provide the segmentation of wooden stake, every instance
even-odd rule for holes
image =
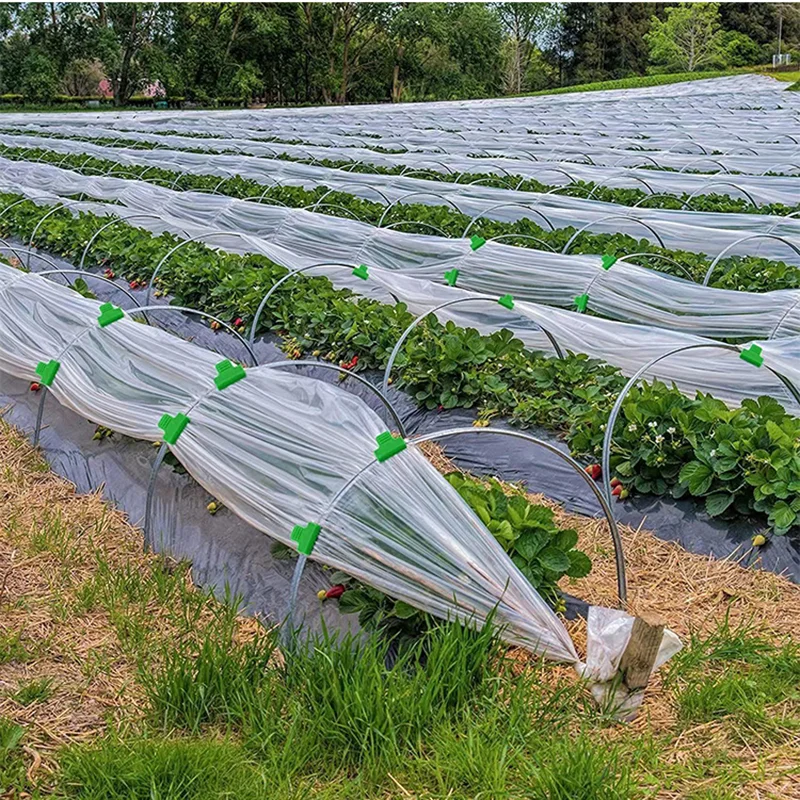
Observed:
[[[642,615],[635,618],[633,625],[630,639],[621,657],[619,665],[619,672],[622,683],[629,691],[643,690],[647,685],[662,641],[665,624],[664,620],[653,615]]]

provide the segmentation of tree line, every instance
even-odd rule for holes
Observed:
[[[60,97],[99,97],[123,106],[137,96],[175,98],[207,103],[217,98],[283,104],[302,104],[457,99],[516,94],[572,84],[628,77],[654,72],[717,69],[767,63],[775,50],[780,19],[784,52],[800,41],[798,10],[792,3],[353,3],[73,3],[41,2],[0,4],[0,94],[45,104]]]

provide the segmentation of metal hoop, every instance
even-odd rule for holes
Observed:
[[[586,199],[591,199],[597,190],[603,188],[608,188],[608,184],[612,181],[621,178],[641,182],[649,191],[651,197],[654,193],[652,186],[643,179],[639,177],[621,173],[615,176],[611,176],[600,183],[596,183],[595,185],[589,193]]]
[[[118,217],[100,227],[89,239],[82,253],[79,265],[79,269],[83,269],[86,256],[92,245],[104,230],[120,222],[127,222],[132,219],[141,218],[162,219],[158,216],[153,214],[136,214],[129,217]]]
[[[28,258],[26,264],[26,268],[30,269],[30,252],[33,248],[35,236],[41,225],[46,219],[57,211],[69,208],[73,206],[77,203],[82,203],[86,201],[78,199],[72,200],[62,201],[58,203],[43,215],[37,222],[32,232],[31,237],[28,243]]]
[[[731,186],[742,192],[750,202],[754,209],[758,209],[758,206],[750,193],[735,183],[728,181],[720,181],[718,182],[711,182],[697,189],[689,195],[686,201],[686,205],[690,205],[691,201],[696,197],[712,186]]]
[[[437,236],[445,238],[451,238],[447,232],[437,226],[427,222],[412,220],[401,220],[382,227],[382,230],[391,230],[406,225],[415,225],[424,227],[433,230]]]
[[[770,233],[756,233],[748,235],[737,240],[724,248],[714,259],[709,267],[702,284],[704,286],[708,285],[714,269],[722,258],[732,249],[740,244],[754,239],[767,238],[776,240],[785,244],[789,247],[800,257],[800,249],[790,241],[781,236]]]
[[[620,393],[609,415],[606,425],[603,444],[601,464],[603,485],[607,501],[611,504],[612,492],[610,481],[610,450],[614,427],[626,396],[639,380],[652,366],[673,355],[690,350],[705,348],[716,348],[738,353],[742,352],[741,348],[735,345],[731,345],[718,342],[707,342],[680,346],[658,356],[648,362],[635,372]],[[796,401],[800,404],[800,394],[789,379],[768,366],[763,365],[783,383],[793,396]]]
[[[247,234],[235,231],[213,231],[208,233],[200,234],[184,240],[173,248],[160,260],[151,276],[147,286],[147,292],[145,298],[146,305],[150,300],[150,293],[153,282],[164,263],[176,252],[187,244],[198,241],[204,241],[212,237],[229,236],[237,236],[247,241],[248,237]]]
[[[482,434],[503,435],[521,439],[541,447],[556,455],[582,476],[592,490],[602,509],[609,526],[614,548],[616,566],[618,598],[620,606],[624,607],[627,601],[627,588],[626,569],[623,546],[614,515],[608,502],[594,482],[581,466],[568,454],[548,442],[538,439],[523,432],[496,428],[470,428],[449,429],[442,431],[419,435],[408,440],[408,444],[416,447],[426,442],[466,434]],[[300,553],[290,585],[284,640],[286,643],[295,630],[295,607],[300,580],[308,557]],[[373,459],[341,486],[333,496],[322,513],[318,523],[323,527],[328,517],[342,497],[377,463],[377,459]]]
[[[487,243],[492,242],[498,242],[503,239],[510,238],[518,239],[519,238],[531,240],[541,245],[551,252],[555,253],[556,252],[551,245],[546,242],[545,241],[531,235],[525,234],[518,234],[511,233],[507,234],[502,234],[491,238],[487,240]]]
[[[452,207],[458,213],[463,213],[457,205],[451,200],[438,193],[430,191],[415,191],[404,195],[391,202],[384,211],[379,220],[376,227],[381,228],[384,220],[394,207],[410,197],[417,196],[423,196],[436,197]]]
[[[588,223],[574,233],[567,242],[561,252],[561,254],[567,254],[570,247],[579,235],[583,233],[596,224],[602,222],[613,220],[623,220],[640,224],[653,234],[662,248],[665,248],[664,243],[657,231],[649,224],[635,217],[618,214],[614,214],[594,220]]]
[[[644,207],[643,204],[648,201],[654,199],[671,199],[681,203],[682,208],[686,207],[687,201],[676,195],[665,193],[655,193],[646,196],[635,203],[632,208]]]
[[[527,212],[531,212],[542,218],[547,224],[550,230],[554,232],[555,228],[546,215],[534,207],[525,205],[518,203],[510,202],[508,203],[500,203],[483,210],[472,217],[462,233],[461,238],[466,238],[469,232],[477,220],[485,217],[490,212],[505,207],[514,207],[522,209]]]
[[[268,369],[301,366],[318,367],[338,372],[349,378],[353,378],[357,381],[371,390],[380,400],[390,415],[401,435],[405,438],[407,433],[404,423],[392,404],[381,390],[368,380],[359,374],[332,363],[305,359],[307,360],[289,360],[260,365],[259,369]]]
[[[720,171],[725,174],[729,174],[727,168],[722,164],[716,160],[707,158],[701,159],[696,159],[684,165],[678,172],[680,174],[684,173],[689,167],[695,164],[702,163],[713,163],[720,167]]]
[[[38,276],[46,276],[52,274],[75,274],[85,276],[102,281],[121,291],[141,310],[141,306],[138,301],[128,290],[105,277],[82,269],[54,269],[35,273],[29,273]],[[144,314],[145,321],[150,324],[146,314]]]
[[[309,206],[306,206],[306,210],[310,210],[314,211],[322,202],[327,196],[335,192],[344,192],[344,187],[348,186],[352,187],[354,186],[362,189],[366,188],[376,192],[382,198],[385,203],[390,203],[389,199],[383,192],[369,184],[363,184],[356,182],[345,182],[342,186],[330,188],[313,204]]]
[[[384,372],[382,383],[382,392],[387,392],[392,367],[404,343],[413,330],[423,321],[438,311],[451,306],[468,302],[489,302],[497,305],[498,300],[490,297],[461,297],[438,305],[426,311],[414,319],[403,332],[392,350]],[[563,353],[555,337],[537,322],[535,323],[548,339],[559,359],[564,359]]]
[[[687,268],[674,259],[664,254],[658,253],[639,252],[633,254],[621,256],[619,261],[625,261],[631,263],[630,259],[637,257],[657,258],[672,264],[682,271],[687,277],[691,281],[696,283],[696,281]],[[634,264],[632,265],[641,267],[643,265]]]
[[[184,313],[196,314],[205,318],[211,319],[221,325],[231,334],[241,341],[247,351],[253,362],[253,366],[259,366],[258,360],[249,343],[239,334],[237,330],[230,325],[219,318],[207,312],[189,307],[176,306],[166,304],[162,305],[147,305],[128,310],[124,313],[128,315],[143,313],[147,311],[178,311]]]
[[[271,296],[281,285],[294,276],[315,268],[346,268],[352,272],[355,266],[342,262],[324,262],[320,263],[308,265],[289,271],[271,286],[267,293],[261,301],[252,322],[248,340],[251,346],[254,344],[255,337],[257,329],[257,324],[264,309]]]

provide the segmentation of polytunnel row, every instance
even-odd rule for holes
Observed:
[[[267,153],[279,150],[312,158],[336,157],[355,161],[420,159],[430,161],[437,157],[466,159],[474,172],[484,162],[490,164],[500,157],[508,165],[530,170],[531,165],[539,165],[539,174],[549,164],[568,170],[578,167],[593,168],[597,181],[616,178],[635,168],[659,166],[659,152],[641,152],[642,143],[628,142],[631,149],[605,149],[605,155],[577,142],[562,155],[550,143],[538,147],[527,141],[524,147],[498,146],[497,142],[486,142],[486,148],[472,138],[467,149],[449,150],[438,147],[434,150],[409,150],[403,154],[379,152],[368,148],[325,141],[322,146],[313,144],[309,135],[305,137],[305,145],[276,141],[266,143],[256,136],[256,132],[237,129],[233,139],[206,139],[189,136],[160,135],[138,131],[120,132],[115,128],[96,127],[97,135],[103,138],[138,138],[150,142],[183,140],[186,147],[224,146],[232,149],[255,148]],[[673,155],[670,151],[682,145],[673,143],[663,152],[664,166],[676,172],[667,174],[656,171],[650,175],[650,180],[663,181],[668,176],[691,187],[691,178],[701,178],[704,172],[725,175],[732,172],[743,173],[752,179],[759,176],[774,183],[778,176],[767,173],[795,174],[799,157],[796,144],[787,149],[771,147],[772,156],[763,156],[753,153],[753,147],[731,144],[718,156],[701,145],[684,156]],[[62,122],[58,125],[48,126],[24,125],[25,129],[34,132],[86,132],[94,128],[87,126],[67,125]],[[17,130],[17,125],[11,121],[4,124],[12,132]]]
[[[284,173],[297,180],[316,170],[321,181],[339,178],[355,185],[362,185],[377,194],[384,186],[392,187],[396,183],[418,182],[421,188],[430,186],[435,179],[427,172],[423,181],[413,175],[417,168],[406,165],[399,175],[368,174],[351,171],[363,161],[353,161],[345,168],[330,168],[318,163],[317,157],[306,152],[305,163],[279,159],[273,150],[267,160],[259,155],[246,155],[238,145],[230,146],[237,153],[235,158],[224,150],[210,150],[208,155],[192,152],[191,140],[180,142],[190,150],[169,150],[160,145],[155,149],[118,148],[114,145],[98,145],[69,136],[62,138],[0,134],[0,143],[6,146],[38,148],[65,153],[64,162],[73,154],[86,154],[86,164],[92,156],[134,164],[139,163],[164,169],[174,164],[181,174],[209,172],[222,175],[222,180],[238,175],[256,180],[267,178],[277,184]],[[486,187],[490,190],[515,192],[520,201],[530,205],[530,196],[536,198],[535,205],[545,201],[567,209],[576,209],[575,203],[558,197],[562,191],[581,192],[578,196],[590,202],[599,190],[621,184],[632,184],[647,194],[630,207],[601,203],[598,207],[614,210],[621,208],[631,214],[640,207],[644,210],[652,199],[669,198],[679,191],[689,196],[681,200],[681,211],[693,211],[692,204],[710,191],[744,198],[756,211],[760,202],[782,202],[792,205],[796,197],[793,186],[783,177],[756,180],[748,176],[693,176],[687,181],[681,172],[671,176],[668,185],[659,186],[659,179],[652,174],[637,175],[630,169],[612,170],[595,181],[592,188],[586,187],[582,179],[569,173],[570,164],[565,167],[546,166],[538,175],[564,176],[568,180],[542,194],[518,190],[528,177],[514,174],[500,165],[498,179],[507,181],[506,188]],[[487,182],[487,177],[461,181],[462,172],[455,181],[439,181],[435,191],[455,194]],[[437,173],[454,174],[446,164],[439,163]],[[790,164],[790,168],[800,170],[800,165]]]
[[[544,309],[522,301],[513,303],[513,309],[503,308],[494,302],[462,304],[445,309],[441,315],[464,327],[475,327],[485,332],[506,328],[533,350],[548,349],[550,341],[535,332],[545,328],[567,349],[589,355],[620,367],[627,374],[631,374],[654,357],[684,345],[710,341],[661,329],[644,329],[555,309]],[[678,384],[685,392],[708,391],[727,402],[738,403],[745,397],[756,397],[763,394],[778,394],[789,409],[797,406],[794,395],[765,374],[755,374],[741,362],[732,364],[716,359],[678,356],[660,367],[655,377]],[[370,280],[349,276],[350,270],[339,270],[332,275],[334,280],[344,272],[358,293],[371,292],[403,300],[414,313],[420,314],[447,299],[463,296],[485,297],[456,287],[437,287],[429,282],[406,278],[370,267]],[[194,226],[185,220],[176,225],[165,215],[161,224],[199,239],[213,239],[228,250],[260,252],[290,270],[305,265],[317,265],[324,274],[329,260],[298,259],[282,248],[275,249],[242,232],[209,231],[208,225]],[[783,352],[791,350],[793,339],[780,339],[781,346],[766,342],[762,343],[769,364],[777,361]],[[87,205],[82,208],[103,214],[112,210],[107,204]],[[135,215],[150,223],[147,213],[133,211]],[[70,210],[79,211],[80,202],[70,201]],[[113,210],[122,216],[126,213],[119,207]],[[147,207],[158,201],[151,198]]]
[[[251,525],[301,552],[289,601],[289,617],[306,556],[312,557],[440,617],[483,620],[495,610],[505,639],[551,658],[578,665],[578,659],[565,628],[462,500],[417,450],[423,442],[477,433],[513,436],[547,448],[572,466],[591,486],[608,521],[614,544],[621,602],[625,597],[625,575],[620,539],[608,501],[576,462],[553,446],[518,431],[455,429],[409,438],[394,436],[362,401],[326,383],[281,372],[295,361],[242,368],[155,328],[134,324],[130,313],[110,304],[89,300],[34,273],[22,273],[0,263],[0,370],[43,385],[37,430],[48,391],[70,409],[92,421],[135,438],[164,440],[153,468],[151,486],[168,447],[203,487]],[[375,389],[401,430],[402,425],[387,400]]]
[[[297,209],[289,209],[198,193],[177,193],[146,184],[134,184],[118,179],[99,180],[47,167],[11,163],[5,175],[16,176],[21,186],[39,183],[45,188],[67,195],[81,193],[125,203],[133,213],[145,214],[155,206],[188,223],[198,223],[251,233],[272,244],[290,250],[296,258],[287,260],[283,252],[270,256],[290,269],[302,265],[316,265],[337,261],[358,266],[362,261],[433,283],[449,282],[468,290],[495,294],[498,286],[519,300],[564,307],[572,305],[622,320],[717,337],[780,338],[800,334],[800,307],[798,291],[783,291],[760,294],[714,289],[675,279],[657,271],[638,266],[626,260],[585,256],[561,256],[474,237],[470,240],[454,240],[399,232]],[[740,238],[754,242],[775,241],[782,247],[793,250],[797,245],[774,234],[754,234]],[[363,282],[349,280],[351,287],[363,292]],[[600,324],[601,320],[593,318],[582,324]],[[68,207],[79,202],[59,200]],[[606,352],[599,356],[612,361]],[[186,225],[178,222],[178,231]]]
[[[360,293],[370,284],[381,288],[396,300],[401,298],[419,314],[441,309],[450,318],[464,326],[474,325],[480,329],[508,328],[528,346],[534,349],[542,349],[542,343],[530,331],[531,324],[539,331],[546,331],[544,340],[556,353],[560,352],[559,340],[568,349],[589,354],[620,367],[630,375],[654,358],[660,362],[664,354],[675,350],[679,353],[699,345],[712,346],[716,343],[663,330],[645,331],[591,317],[581,317],[570,312],[539,309],[529,303],[515,302],[511,294],[500,298],[467,292],[452,286],[447,290],[431,292],[427,283],[395,277],[373,267],[367,280],[367,267],[356,267],[351,263],[307,260],[298,267],[296,260],[286,259],[286,252],[276,252],[256,246],[254,252],[261,252],[291,270],[280,282],[312,268],[325,272],[334,269],[334,275],[356,273],[355,285]],[[678,358],[656,376],[677,383],[687,391],[709,391],[730,402],[740,402],[742,398],[776,393],[776,381],[758,379],[748,370],[714,360],[710,362]],[[189,241],[223,239],[223,248],[253,250],[254,239],[243,232],[210,232],[205,225],[203,230],[172,249],[155,268],[150,285],[164,263]],[[787,338],[784,347],[777,348],[764,342],[755,349],[767,348],[770,363],[780,360],[782,352],[791,350],[794,339]],[[780,396],[790,409],[796,406],[797,396],[792,384],[796,377],[790,375]],[[500,316],[487,310],[492,306],[499,308],[498,303],[507,310]],[[625,343],[625,358],[619,358],[621,342]],[[78,210],[79,201],[68,201],[72,210]],[[152,215],[141,213],[131,216],[146,219]],[[463,307],[469,299],[470,313]],[[182,233],[192,232],[187,225]],[[460,306],[458,313],[454,313],[456,304]]]
[[[293,110],[289,116],[280,110],[253,113],[238,111],[175,116],[167,114],[153,115],[139,113],[135,115],[119,115],[123,122],[135,119],[141,124],[166,126],[168,120],[179,126],[202,124],[205,118],[217,127],[232,126],[248,120],[260,130],[273,128],[276,121],[296,127],[298,116],[305,125],[311,126],[317,121],[327,125],[327,131],[338,125],[340,132],[362,128],[366,120],[375,126],[371,132],[375,136],[375,131],[393,133],[404,123],[411,129],[423,129],[430,135],[447,126],[445,133],[460,125],[514,124],[513,114],[518,110],[527,132],[531,124],[556,122],[561,129],[581,129],[583,135],[591,134],[569,114],[569,104],[576,102],[575,98],[553,96],[545,98],[519,98],[516,102],[500,99],[487,102],[471,101],[465,103],[428,105],[418,103],[409,112],[400,106],[382,107],[377,113],[374,107],[348,107],[346,118],[337,108]],[[651,116],[660,127],[677,131],[689,127],[685,137],[690,138],[692,125],[715,109],[722,109],[715,126],[717,139],[729,127],[735,131],[741,129],[741,122],[727,121],[723,112],[736,113],[717,100],[691,103],[691,94],[698,93],[699,85],[689,88],[689,96],[678,97],[660,115],[653,111],[653,98],[647,98],[651,107],[632,102],[621,95],[618,103],[608,102],[613,93],[605,92],[601,95],[580,95],[579,101],[583,107],[596,107],[608,113],[595,113],[592,128],[600,132],[611,130],[637,130],[648,124],[626,109],[639,110],[642,116]],[[750,77],[740,80],[739,91],[725,96],[733,103],[741,103],[744,92],[759,86],[759,91],[752,94],[765,102],[772,100],[777,107],[780,95],[773,81]],[[565,105],[564,115],[556,115],[551,108],[537,117],[537,105]],[[721,94],[729,79],[713,81],[714,89]],[[757,124],[757,131],[776,130],[765,124]]]
[[[411,153],[400,156],[353,148],[322,148],[311,145],[275,144],[270,145],[246,140],[214,140],[212,145],[206,140],[187,137],[134,134],[127,137],[140,138],[144,142],[192,150],[203,146],[211,153],[231,150],[240,155],[266,156],[276,160],[279,152],[313,165],[329,157],[349,162],[347,170],[363,164],[379,167],[401,167],[404,172],[422,170],[451,174],[456,171],[466,174],[491,169],[502,175],[518,175],[552,184],[559,192],[577,186],[587,195],[579,181],[595,183],[595,192],[602,186],[624,186],[641,189],[654,196],[678,194],[701,195],[710,191],[745,198],[750,204],[776,202],[793,205],[796,199],[796,192],[792,178],[786,175],[758,175],[778,168],[793,175],[800,165],[783,157],[778,164],[766,170],[756,170],[756,174],[738,174],[729,177],[720,164],[714,164],[715,175],[696,174],[684,171],[668,172],[641,169],[637,166],[623,163],[616,157],[613,166],[603,167],[580,162],[538,161],[534,155],[518,161],[501,155],[479,159],[443,154],[437,157],[418,153]],[[108,138],[118,135],[113,129],[97,129],[98,138]],[[58,126],[68,136],[75,131],[75,126]],[[30,137],[32,146],[42,146],[42,138]],[[699,167],[697,160],[693,159],[687,166]],[[520,184],[518,179],[509,188],[515,189]],[[636,158],[635,154],[630,154],[626,159]],[[648,198],[644,198],[639,205],[644,205]]]

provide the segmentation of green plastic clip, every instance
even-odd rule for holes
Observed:
[[[394,437],[389,430],[380,434],[375,438],[378,446],[374,453],[375,457],[379,462],[383,462],[406,449],[407,445],[406,441],[401,437]]]
[[[297,548],[298,552],[308,556],[312,553],[317,539],[321,530],[321,526],[316,523],[310,522],[305,526],[298,525],[293,528],[291,535],[291,539],[297,543]]]
[[[589,297],[589,293],[584,293],[584,294],[577,296],[574,300],[575,305],[579,313],[584,313],[586,310],[588,305]]]
[[[470,240],[470,248],[474,251],[478,249],[486,243],[486,241],[484,238],[477,235],[473,235]]]
[[[120,308],[115,306],[111,303],[105,303],[100,306],[100,313],[98,317],[98,323],[99,327],[103,328],[123,318],[125,315],[124,311]]]
[[[605,254],[601,256],[601,265],[604,270],[608,270],[615,264],[618,259],[615,255]]]
[[[749,348],[740,352],[740,358],[757,367],[761,367],[763,363],[762,348],[756,344],[751,344]]]
[[[500,297],[497,302],[502,306],[508,309],[514,309],[514,300],[512,295],[507,294]]]
[[[60,368],[60,362],[54,360],[47,362],[39,362],[36,368],[37,375],[39,375],[41,384],[48,387],[52,385],[54,379]]]
[[[366,265],[363,264],[355,268],[354,267],[352,274],[357,277],[363,280],[367,280],[369,276],[368,275],[368,269]]]
[[[183,413],[178,413],[173,417],[168,414],[164,414],[157,425],[164,431],[163,441],[173,446],[191,420]]]
[[[230,361],[226,359],[216,364],[217,375],[214,380],[217,389],[221,391],[246,377],[245,368],[238,364],[234,364]]]
[[[451,286],[455,286],[460,272],[457,268],[452,268],[454,269],[449,270],[444,273],[444,277],[447,284]]]

